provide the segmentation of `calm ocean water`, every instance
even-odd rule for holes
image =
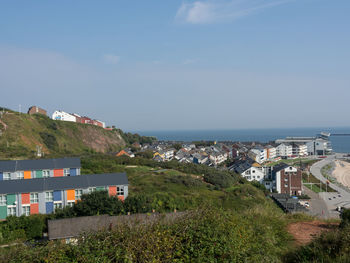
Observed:
[[[345,133],[350,134],[350,127],[340,128],[305,128],[283,129],[253,129],[231,130],[199,130],[177,131],[145,131],[137,132],[141,135],[148,136],[155,136],[159,140],[182,141],[216,140],[217,141],[239,141],[243,142],[245,141],[266,142],[273,141],[280,138],[284,138],[288,136],[314,136],[323,131],[333,134],[343,134]],[[333,151],[341,153],[350,153],[350,136],[331,136],[330,139],[332,143]]]

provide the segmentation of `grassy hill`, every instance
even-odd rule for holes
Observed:
[[[45,116],[37,114],[36,115],[20,114],[16,112],[10,112],[1,116],[0,128],[1,132],[0,141],[0,158],[11,158],[34,157],[38,145],[41,146],[45,155],[62,155],[81,154],[89,152],[100,152],[105,153],[119,150],[127,144],[122,136],[121,132],[117,130],[109,131],[97,126],[68,122],[52,120]]]

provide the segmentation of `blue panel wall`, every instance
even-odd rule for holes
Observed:
[[[76,176],[77,175],[76,170],[78,169],[74,168],[71,168],[70,171],[70,176]]]
[[[54,191],[53,194],[53,200],[56,201],[62,201],[62,191]]]
[[[3,180],[3,174],[4,173],[0,172],[0,181]]]
[[[54,209],[54,205],[53,202],[46,202],[46,213],[48,214],[52,213]]]

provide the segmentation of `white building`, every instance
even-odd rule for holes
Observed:
[[[67,113],[63,111],[55,111],[52,115],[52,119],[55,120],[67,121],[76,122],[76,117],[74,115]]]
[[[249,181],[256,181],[260,183],[263,183],[264,179],[264,171],[262,167],[257,163],[253,163],[253,161],[248,159],[244,161],[240,161],[236,163],[231,167],[228,169],[234,171],[238,173]]]
[[[288,144],[283,143],[279,145],[278,145],[276,149],[277,149],[277,156],[284,157],[291,157],[293,154],[293,150],[292,146]]]
[[[211,153],[209,156],[210,161],[215,165],[221,164],[223,162],[227,160],[227,154],[225,154],[214,152],[215,153]]]
[[[267,150],[263,148],[255,148],[250,150],[250,153],[247,154],[254,160],[260,164],[265,163],[263,162],[267,161]]]

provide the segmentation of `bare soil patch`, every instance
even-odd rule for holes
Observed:
[[[319,236],[322,232],[326,231],[330,231],[336,228],[339,225],[336,223],[328,223],[317,221],[312,221],[308,222],[300,222],[292,223],[288,225],[288,231],[295,239],[296,246],[297,245],[305,245],[309,243],[315,238]]]

